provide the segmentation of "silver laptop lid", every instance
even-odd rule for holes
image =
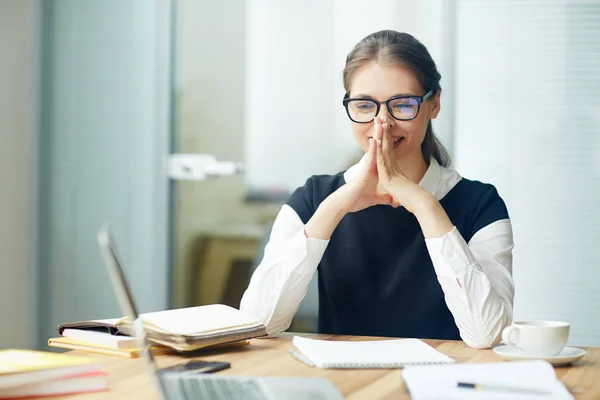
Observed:
[[[155,362],[151,350],[151,345],[147,340],[143,324],[139,316],[137,308],[131,291],[120,261],[115,242],[113,238],[110,226],[106,223],[99,232],[97,237],[100,249],[106,268],[108,272],[123,315],[131,317],[134,322],[134,326],[138,344],[157,388],[161,399],[166,399],[165,391],[157,375]]]

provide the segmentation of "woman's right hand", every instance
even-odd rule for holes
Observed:
[[[348,183],[340,188],[335,194],[344,198],[347,212],[356,212],[375,205],[392,205],[397,207],[398,205],[394,204],[392,196],[382,191],[379,183],[377,165],[377,145],[374,139],[370,139],[369,144],[369,149],[362,169],[356,177]]]

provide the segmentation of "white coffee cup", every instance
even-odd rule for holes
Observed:
[[[561,353],[566,344],[569,335],[570,327],[570,323],[559,321],[551,321],[534,320],[530,321],[522,321],[516,322],[504,329],[502,333],[502,341],[508,345],[522,350],[525,355],[538,356],[555,356]]]

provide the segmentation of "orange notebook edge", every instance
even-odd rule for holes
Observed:
[[[127,349],[118,349],[106,347],[91,343],[85,342],[63,337],[57,337],[48,339],[48,346],[67,349],[106,355],[117,356],[128,358],[138,358],[141,356],[141,352],[139,348]],[[163,347],[153,347],[153,355],[171,354],[176,352],[171,349]]]
[[[139,348],[127,349],[117,349],[105,347],[91,343],[63,337],[57,337],[48,339],[48,346],[52,347],[68,349],[113,356],[118,356],[128,358],[138,358],[141,356],[141,352]],[[235,347],[249,345],[249,340],[241,340],[234,342],[224,343],[204,348],[203,350],[207,350],[231,347]],[[177,354],[177,351],[168,347],[162,346],[153,346],[152,351],[153,355]]]

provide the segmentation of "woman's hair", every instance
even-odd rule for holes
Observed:
[[[432,89],[436,93],[441,90],[440,82],[441,76],[434,61],[425,46],[410,34],[389,30],[383,30],[369,35],[360,41],[348,55],[343,73],[343,82],[345,90],[349,93],[350,84],[356,71],[365,65],[375,62],[381,65],[399,65],[412,71],[426,92]],[[424,140],[421,147],[423,156],[427,164],[433,156],[439,164],[445,167],[450,165],[451,159],[447,151],[435,135],[430,120],[428,124]]]

